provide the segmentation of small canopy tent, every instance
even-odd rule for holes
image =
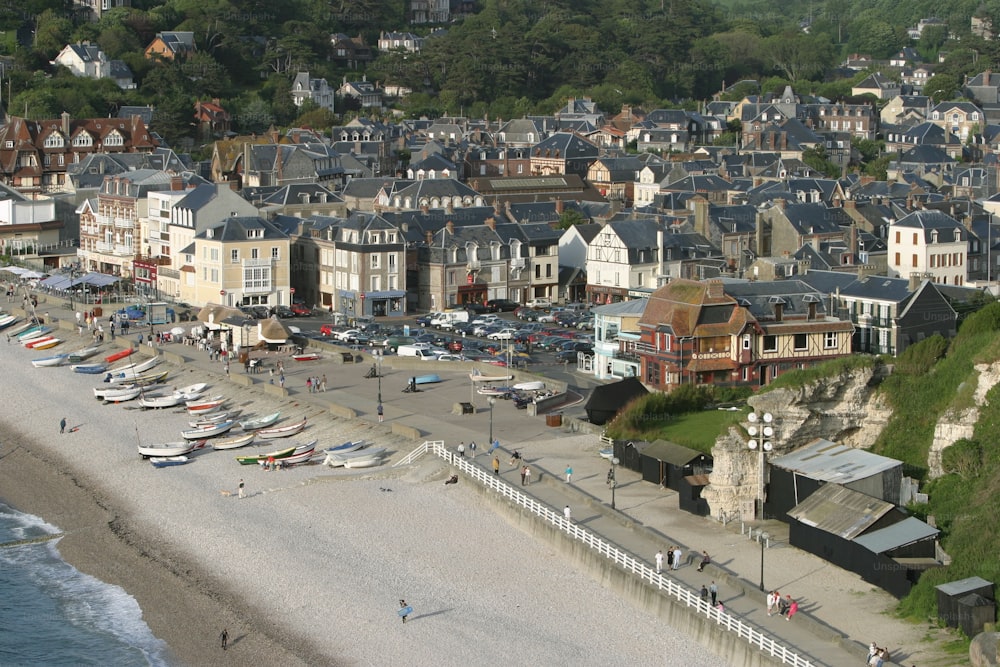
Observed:
[[[598,386],[593,390],[585,408],[590,422],[597,425],[602,425],[613,419],[623,407],[636,398],[647,395],[648,391],[636,377],[624,379],[615,383]]]

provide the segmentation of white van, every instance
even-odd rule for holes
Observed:
[[[426,361],[434,361],[440,356],[440,352],[428,347],[421,346],[419,343],[412,345],[399,345],[396,351],[397,355],[401,357],[416,357]]]
[[[552,301],[548,298],[539,297],[530,300],[525,304],[530,308],[548,308],[552,306]]]

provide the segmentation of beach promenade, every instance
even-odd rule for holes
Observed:
[[[596,454],[602,446],[598,438],[547,426],[543,417],[529,417],[506,401],[498,401],[491,416],[484,397],[474,394],[467,374],[436,367],[444,382],[412,395],[401,391],[412,371],[394,370],[389,357],[383,362],[382,393],[386,423],[378,425],[375,410],[378,380],[363,378],[370,364],[337,364],[328,359],[298,364],[278,355],[264,355],[265,368],[283,358],[287,395],[272,399],[278,405],[293,405],[314,413],[352,411],[373,439],[383,438],[395,444],[394,461],[425,440],[443,440],[452,450],[460,443],[480,442],[474,464],[493,471],[487,445],[490,427],[501,443],[501,477],[558,512],[569,505],[574,522],[652,565],[655,552],[677,544],[685,553],[684,565],[666,575],[696,591],[713,581],[719,586],[719,597],[727,610],[817,665],[860,664],[870,640],[889,647],[897,664],[950,664],[926,640],[927,629],[892,619],[888,615],[896,601],[856,577],[786,545],[787,529],[775,521],[765,527],[776,538],[767,550],[749,539],[745,526],[733,521],[728,526],[678,510],[676,493],[642,481],[637,473],[618,467],[614,510],[606,478],[609,463]],[[209,362],[207,354],[187,345],[169,344],[161,347],[223,383],[250,385],[262,394],[271,377],[267,372],[246,376],[235,363],[227,380],[221,363]],[[764,593],[759,590],[763,558],[763,584],[799,600],[799,614],[791,621],[764,613]],[[522,487],[518,469],[510,464],[510,452],[517,447],[533,472],[530,485]],[[305,377],[327,375],[327,393],[307,392]],[[38,309],[71,322],[72,314],[51,300]],[[688,555],[707,551],[714,561],[700,574]],[[453,404],[466,401],[476,404],[475,414],[453,414]],[[396,423],[420,436],[407,442],[391,432]],[[420,460],[414,468],[444,467],[444,462]],[[572,482],[566,483],[563,470],[573,467]]]

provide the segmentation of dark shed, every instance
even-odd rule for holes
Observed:
[[[950,582],[936,586],[938,611],[938,616],[947,626],[961,628],[970,639],[983,630],[983,623],[995,621],[996,606],[993,583],[978,577],[971,578]]]
[[[657,440],[641,451],[642,463],[642,474],[644,480],[679,491],[683,477],[698,474],[709,474],[712,469],[712,460],[710,456],[677,444],[663,440]]]
[[[708,475],[702,474],[684,476],[680,481],[680,488],[678,489],[679,503],[679,508],[690,513],[700,516],[709,516],[710,510],[707,501],[702,498],[701,494],[705,486],[709,485],[709,479]]]
[[[585,406],[589,421],[596,425],[602,425],[613,419],[627,404],[636,398],[646,395],[648,391],[636,377],[622,379],[618,382],[599,386],[594,388]]]

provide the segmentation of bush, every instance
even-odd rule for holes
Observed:
[[[939,335],[934,335],[905,349],[898,359],[896,366],[897,371],[913,376],[922,376],[931,370],[937,361],[945,355],[949,345],[948,341]]]

